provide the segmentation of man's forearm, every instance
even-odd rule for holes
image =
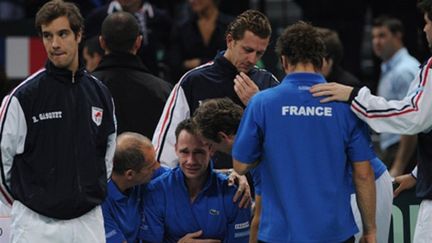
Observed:
[[[398,149],[395,156],[395,160],[394,160],[391,168],[390,171],[391,176],[395,177],[403,174],[405,169],[409,163],[416,148],[417,144],[417,135],[402,135],[400,138]]]
[[[258,161],[255,162],[251,164],[247,164],[242,162],[235,159],[233,159],[233,167],[236,172],[240,175],[244,175],[251,169],[255,167],[258,163]]]
[[[353,174],[354,183],[356,187],[357,202],[359,210],[361,214],[364,232],[364,234],[374,233],[376,230],[375,213],[376,215],[376,195],[375,180],[372,168],[370,166],[368,162],[368,167],[363,169],[363,171],[357,171],[355,168]]]

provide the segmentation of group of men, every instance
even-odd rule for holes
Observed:
[[[300,22],[287,27],[278,39],[276,49],[286,76],[281,83],[270,73],[254,66],[267,49],[272,29],[266,16],[256,10],[249,10],[236,17],[228,26],[226,36],[227,50],[217,55],[215,59],[186,73],[172,90],[162,112],[151,141],[141,134],[150,131],[126,132],[140,128],[140,124],[132,124],[134,117],[118,120],[123,132],[116,138],[117,128],[116,115],[133,102],[136,94],[120,103],[110,95],[122,87],[120,74],[134,75],[126,71],[102,72],[103,68],[128,63],[138,69],[142,67],[135,55],[141,43],[137,22],[133,16],[124,12],[116,12],[105,19],[99,39],[106,55],[92,77],[79,60],[78,47],[83,35],[83,19],[76,5],[60,0],[51,0],[38,11],[35,22],[49,59],[45,67],[26,79],[3,100],[0,116],[1,185],[0,190],[2,202],[12,207],[12,242],[133,242],[139,240],[146,242],[192,242],[196,239],[217,242],[353,242],[357,239],[366,242],[387,242],[391,210],[391,186],[388,173],[373,151],[366,123],[376,131],[418,135],[419,152],[418,167],[413,174],[397,177],[401,190],[417,183],[417,194],[422,200],[414,241],[426,243],[431,234],[431,178],[429,121],[430,59],[411,84],[410,93],[402,101],[389,101],[371,94],[367,88],[357,88],[326,82],[321,71],[326,55],[326,48],[319,30],[308,23]],[[248,188],[231,186],[228,178],[212,169],[232,156],[235,172],[245,174],[251,170],[256,196],[253,223],[247,197],[238,202],[237,197]],[[418,6],[424,11],[425,31],[428,41],[432,44],[432,0],[422,0]],[[212,158],[216,150],[225,156]],[[351,105],[329,101],[348,101]],[[164,86],[154,79],[154,86]],[[115,34],[126,30],[126,35]],[[362,234],[356,236],[359,226]],[[154,106],[149,102],[141,105]],[[314,96],[328,96],[322,99]]]

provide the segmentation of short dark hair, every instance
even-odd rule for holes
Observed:
[[[280,56],[286,56],[290,64],[294,65],[300,63],[310,63],[316,68],[321,68],[323,59],[326,53],[324,43],[321,37],[316,28],[309,24],[302,21],[296,23],[287,27],[278,39],[276,45],[276,53]]]
[[[421,0],[417,5],[417,7],[424,13],[428,15],[426,16],[430,19],[428,20],[432,20],[432,0]]]
[[[194,124],[192,122],[191,118],[187,118],[178,124],[175,131],[176,141],[177,143],[180,133],[184,130],[185,130],[189,133],[193,135],[196,135],[196,128]]]
[[[325,28],[317,27],[318,32],[320,33],[326,49],[326,53],[325,58],[328,59],[332,59],[335,64],[340,64],[341,61],[343,57],[343,46],[337,32],[333,30]]]
[[[387,27],[389,30],[393,35],[398,33],[402,33],[401,34],[402,37],[404,33],[404,28],[402,23],[399,19],[392,17],[384,15],[383,15],[374,19],[372,26],[373,27]]]
[[[84,46],[85,47],[87,48],[87,51],[90,56],[93,57],[95,53],[100,54],[98,55],[102,56],[104,55],[104,51],[101,47],[100,45],[98,36],[94,36],[89,39],[86,40]]]
[[[36,15],[35,20],[35,27],[40,35],[42,31],[40,26],[48,24],[54,20],[60,17],[65,16],[67,17],[71,28],[75,35],[84,30],[84,20],[82,16],[78,7],[73,3],[69,2],[65,2],[61,0],[52,0],[52,1],[45,3],[39,10]]]
[[[204,137],[218,143],[221,142],[217,132],[223,132],[228,135],[235,135],[239,126],[243,112],[243,108],[235,103],[229,98],[217,98],[215,99],[210,99],[206,100],[196,109],[194,113],[193,120],[199,133]]]
[[[128,170],[131,169],[137,172],[141,170],[146,164],[146,162],[151,162],[146,160],[145,154],[143,150],[148,142],[149,139],[142,135],[137,133],[129,132],[124,132],[118,136],[116,148],[113,161],[113,172],[118,174],[122,174]]]
[[[236,17],[228,26],[226,31],[226,35],[230,34],[234,40],[239,40],[243,38],[244,34],[247,30],[251,32],[261,38],[268,38],[271,34],[272,31],[270,23],[267,17],[262,13],[256,10],[247,10],[241,14]]]
[[[136,18],[131,14],[127,12],[121,11],[119,12],[115,12],[107,16],[103,22],[101,30],[101,34],[105,41],[107,47],[111,52],[128,53],[132,48],[136,39],[139,35],[140,31],[139,25]]]

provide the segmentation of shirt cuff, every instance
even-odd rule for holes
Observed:
[[[358,94],[360,89],[360,87],[353,87],[353,90],[351,92],[348,100],[347,103],[351,104],[354,99]]]
[[[417,166],[412,170],[411,175],[412,176],[416,179],[417,179],[417,170],[418,170]]]

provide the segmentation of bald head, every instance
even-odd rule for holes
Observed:
[[[138,171],[144,167],[153,164],[155,161],[155,154],[153,146],[150,140],[146,137],[140,134],[131,132],[126,132],[119,135],[117,139],[117,143],[114,158],[114,166],[113,171],[118,174],[123,174],[126,170],[131,169],[135,171]]]
[[[111,14],[106,17],[102,24],[101,35],[105,42],[105,46],[109,52],[114,52],[127,53],[132,50],[137,39],[140,36],[139,31],[139,25],[135,17],[131,14],[127,12],[122,11],[120,12],[116,12]]]

